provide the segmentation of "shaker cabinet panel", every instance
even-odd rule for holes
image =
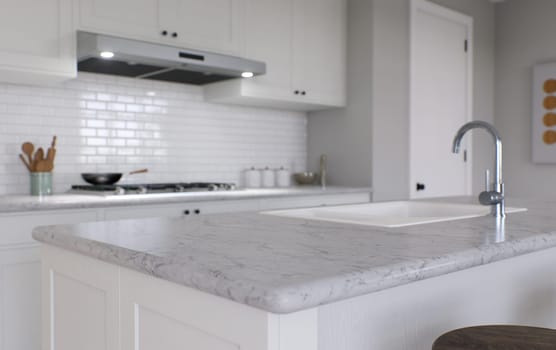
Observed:
[[[169,40],[185,47],[211,51],[235,54],[239,54],[240,44],[239,32],[241,0],[160,0],[160,23],[168,33]]]
[[[308,100],[321,101],[329,101],[340,105],[345,103],[346,31],[346,0],[298,0],[295,2],[294,17],[293,63],[292,72],[293,81],[292,85],[303,92]]]
[[[267,66],[267,74],[250,79],[239,79],[211,84],[205,86],[205,97],[209,102],[214,102],[264,106],[297,110],[316,110],[344,106],[346,99],[345,79],[346,75],[346,0],[286,0],[280,1],[258,0],[246,0],[244,28],[245,56],[265,62]]]
[[[40,297],[41,289],[39,247],[29,247],[10,250],[0,249],[0,293],[2,297],[0,301],[0,350],[6,350],[19,349],[40,350],[40,318],[41,310]]]
[[[0,15],[0,81],[20,83],[37,83],[59,81],[71,78],[76,76],[75,37],[72,25],[72,16],[73,2],[69,0],[3,0]]]
[[[79,28],[85,30],[117,36],[131,37],[141,39],[153,38],[157,40],[159,32],[158,12],[158,0],[81,0],[79,12]]]
[[[187,48],[227,53],[238,53],[240,46],[239,32],[241,4],[242,0],[80,0],[79,20],[78,29],[88,31]]]
[[[292,63],[291,53],[292,49],[293,11],[293,0],[284,0],[280,1],[270,0],[246,0],[246,9],[245,22],[247,29],[245,33],[245,40],[246,44],[245,55],[249,58],[266,62],[266,74],[252,78],[252,82],[268,89],[273,89],[275,93],[279,94],[283,92],[290,94],[292,75],[290,68]]]
[[[30,236],[34,227],[42,225],[65,224],[97,221],[97,210],[90,210],[50,211],[50,212],[6,214],[0,215],[0,226],[2,230],[0,238],[0,350],[24,349],[29,350],[40,350],[40,332],[41,316],[40,307],[41,303],[40,296],[41,292],[39,243]]]

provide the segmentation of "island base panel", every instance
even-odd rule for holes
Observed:
[[[458,271],[326,305],[319,307],[319,350],[430,350],[434,340],[442,334],[453,329],[484,324],[512,324],[552,328],[556,328],[556,248],[551,248]]]
[[[80,349],[133,350],[169,350],[189,348],[202,350],[429,350],[435,338],[452,329],[483,324],[518,324],[556,329],[556,248],[547,249],[447,274],[293,313],[279,315],[81,255],[47,245],[43,245],[43,325],[43,350],[74,350],[78,344]]]
[[[185,349],[208,350],[317,350],[317,309],[311,309],[285,315],[274,314],[134,271],[44,244],[41,251],[43,284],[43,350],[181,350]]]

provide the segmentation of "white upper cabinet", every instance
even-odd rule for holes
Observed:
[[[282,98],[287,98],[291,93],[291,72],[292,58],[291,54],[293,42],[293,0],[248,0],[246,4],[245,47],[245,57],[265,62],[267,70],[266,74],[242,81],[252,83],[261,90],[261,94],[270,94]]]
[[[232,54],[239,54],[241,45],[240,38],[240,26],[241,4],[242,0],[80,0],[79,21],[78,27],[82,30],[171,45],[188,48]]]
[[[341,0],[295,0],[294,22],[292,78],[293,78],[292,86],[302,94],[309,102],[324,103],[334,106],[345,106],[346,54],[346,2]]]
[[[75,36],[72,24],[73,0],[1,0],[2,8],[0,12],[0,81],[19,83],[28,83],[35,84],[55,82],[75,77],[76,71]]]
[[[160,0],[160,24],[164,26],[163,30],[167,30],[170,38],[191,47],[207,50],[239,54],[240,48],[240,28],[241,0]]]
[[[79,29],[85,30],[117,36],[143,38],[160,38],[159,28],[160,30],[158,11],[159,0],[80,0],[78,25]]]
[[[346,98],[345,80],[346,74],[346,0],[246,0],[245,7],[244,36],[246,57],[263,61],[268,65],[266,75],[248,79],[241,79],[211,84],[205,87],[205,98],[209,101],[215,102],[265,106],[298,110],[316,110],[344,106]]]

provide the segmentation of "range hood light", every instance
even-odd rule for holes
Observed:
[[[242,72],[241,75],[243,78],[250,78],[254,76],[254,73],[252,72]]]
[[[110,51],[104,51],[99,53],[102,58],[109,59],[114,57],[114,53]]]

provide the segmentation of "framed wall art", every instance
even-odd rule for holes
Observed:
[[[534,66],[533,72],[532,121],[532,158],[534,163],[556,163],[556,63],[547,63]]]

